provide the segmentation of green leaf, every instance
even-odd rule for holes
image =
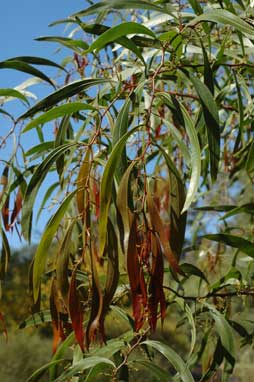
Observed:
[[[158,381],[163,382],[163,381],[168,382],[169,380],[169,373],[160,367],[156,365],[153,361],[148,361],[140,359],[141,360],[134,360],[130,362],[133,363],[134,368],[136,368],[136,366],[140,365],[144,367],[150,371],[151,373]]]
[[[128,243],[129,239],[130,228],[129,219],[128,195],[128,191],[129,179],[131,172],[136,162],[134,160],[129,166],[122,178],[119,185],[116,202],[119,214],[120,214],[123,226],[123,238],[121,238],[123,250],[124,253],[127,254]]]
[[[33,314],[25,320],[19,324],[19,329],[21,329],[39,325],[46,322],[51,322],[52,320],[50,310],[44,310]]]
[[[237,248],[242,252],[253,258],[254,258],[254,243],[251,242],[241,237],[227,234],[209,234],[207,235],[201,236],[206,239],[226,244],[227,245],[232,247]]]
[[[81,40],[75,40],[70,38],[58,36],[44,36],[34,39],[37,41],[42,41],[53,42],[58,43],[78,53],[82,53],[82,51],[87,50],[89,46],[85,41]]]
[[[39,78],[47,82],[53,86],[55,89],[55,84],[52,82],[50,78],[40,71],[32,66],[24,62],[16,60],[6,60],[8,61],[4,61],[0,62],[0,69],[11,69],[27,73]]]
[[[96,108],[88,104],[83,103],[79,102],[73,102],[58,106],[57,106],[42,114],[38,117],[34,119],[26,125],[24,129],[23,128],[23,133],[26,132],[39,125],[44,124],[55,119],[68,115],[72,115],[72,114],[82,110],[96,110]]]
[[[5,61],[19,61],[30,64],[37,65],[42,65],[54,67],[58,68],[64,71],[66,71],[65,68],[60,65],[56,63],[51,60],[39,57],[29,56],[21,56],[17,57],[14,57],[7,60]]]
[[[211,284],[210,288],[213,292],[217,291],[225,286],[229,284],[230,283],[227,283],[228,280],[232,280],[232,279],[240,281],[242,280],[242,276],[241,272],[237,269],[233,267],[229,270],[229,271],[216,282],[212,285]]]
[[[252,174],[254,170],[254,138],[249,149],[247,158],[245,166],[246,170],[249,174]]]
[[[211,315],[215,322],[215,327],[218,334],[221,340],[222,345],[233,358],[234,360],[235,356],[235,344],[232,329],[227,321],[224,316],[220,313],[218,311],[215,307],[209,304],[205,303],[204,305],[208,308]]]
[[[213,206],[209,206],[195,207],[195,210],[202,211],[214,211],[218,212],[231,211],[231,210],[236,208],[236,206],[234,205],[217,205]]]
[[[54,361],[56,362],[62,358],[64,356],[65,352],[69,350],[70,346],[74,343],[75,339],[75,335],[73,330],[62,343],[61,342],[51,360],[53,363]],[[50,375],[49,381],[51,382],[55,381],[55,380],[57,376],[57,363],[52,365],[51,364],[49,371],[49,377]]]
[[[226,25],[229,25],[233,27],[237,30],[243,33],[248,37],[253,40],[253,27],[252,27],[238,16],[224,9],[217,9],[215,10],[210,10],[195,18],[185,26],[185,28],[192,27],[203,21],[205,21],[219,23]]]
[[[18,118],[18,122],[19,120],[34,116],[38,112],[43,111],[54,106],[65,99],[73,96],[93,86],[102,84],[109,83],[109,79],[99,78],[87,78],[89,79],[84,79],[73,82],[67,85],[52,93],[40,101],[31,108],[25,113]]]
[[[186,197],[185,203],[181,212],[184,213],[188,209],[195,198],[198,189],[200,176],[201,172],[201,156],[199,143],[197,133],[193,122],[184,106],[180,104],[183,115],[185,123],[185,127],[190,141],[191,151],[191,174],[189,186]]]
[[[21,221],[23,237],[30,242],[31,234],[32,217],[33,211],[33,207],[37,193],[42,183],[49,171],[51,167],[55,162],[59,156],[60,156],[66,151],[72,147],[76,145],[76,143],[72,143],[66,144],[58,148],[54,149],[42,163],[38,166],[33,174],[27,187],[26,192],[24,196],[24,200],[22,212],[22,217]]]
[[[144,344],[148,346],[150,346],[155,349],[163,355],[172,364],[175,369],[179,374],[180,377],[183,382],[194,382],[194,380],[189,369],[188,368],[185,361],[170,347],[167,345],[157,341],[149,340],[147,340],[141,343],[141,345]]]
[[[174,11],[176,10],[172,7],[168,6],[168,8],[162,8],[156,5],[157,4],[153,4],[149,1],[145,1],[141,0],[140,1],[134,0],[123,1],[115,0],[106,0],[108,1],[104,1],[94,4],[90,7],[84,10],[78,12],[72,15],[71,17],[83,17],[92,14],[98,14],[98,12],[102,12],[107,10],[118,9],[143,9],[156,11],[164,13],[170,14],[168,10],[166,9],[172,9],[170,10]]]
[[[127,139],[140,127],[136,125],[136,127],[124,134],[114,147],[109,158],[105,167],[101,182],[100,203],[100,209],[99,230],[100,250],[100,254],[103,254],[106,242],[107,234],[107,223],[110,203],[111,199],[113,182],[115,171],[117,167],[122,152],[125,146]]]
[[[1,88],[0,91],[0,97],[12,97],[17,98],[23,101],[28,105],[29,105],[29,103],[26,97],[20,92],[14,89],[10,89],[6,88],[5,89]],[[0,100],[0,103],[2,103],[2,100]]]
[[[182,114],[184,121],[185,128],[187,132],[190,141],[191,151],[191,175],[189,187],[187,193],[185,202],[183,208],[181,212],[183,214],[190,206],[194,199],[199,185],[199,181],[201,172],[201,156],[199,143],[197,133],[193,122],[184,106],[181,104],[179,104],[180,110]],[[169,107],[175,109],[175,107],[172,101],[167,93],[160,92],[159,95]]]
[[[125,22],[118,25],[109,29],[102,34],[92,43],[87,51],[87,52],[91,52],[95,50],[98,52],[98,51],[104,47],[109,43],[115,42],[118,39],[129,34],[143,34],[151,36],[155,38],[155,34],[150,30],[144,26],[140,24],[133,22]],[[128,43],[131,44],[129,43],[135,44],[129,40]],[[129,49],[133,50],[129,45]],[[137,54],[137,50],[133,52]]]
[[[189,354],[188,356],[188,360],[190,360],[190,358],[194,350],[194,349],[196,342],[197,335],[196,331],[196,327],[193,315],[191,309],[187,303],[182,299],[178,298],[176,298],[175,297],[174,302],[176,302],[185,313],[191,328],[191,341]]]
[[[55,382],[65,382],[72,377],[77,374],[93,367],[99,364],[108,365],[109,365],[114,368],[115,367],[116,367],[114,363],[110,360],[106,358],[93,356],[95,357],[89,357],[85,358],[78,362],[74,365],[69,368],[60,376],[56,379],[55,378]]]
[[[26,378],[26,382],[32,382],[39,381],[39,380],[46,370],[47,370],[51,367],[63,362],[66,362],[66,360],[62,359],[57,359],[59,360],[51,361],[49,362],[44,365],[38,369],[27,379]]]
[[[226,219],[240,213],[245,213],[249,214],[254,215],[254,203],[248,203],[241,206],[233,208],[228,212],[220,218],[220,220],[225,219]]]
[[[0,281],[3,281],[5,278],[6,273],[8,269],[8,266],[11,255],[11,252],[8,240],[6,235],[3,229],[1,229],[2,248],[1,251],[0,270]]]
[[[41,277],[44,271],[49,247],[53,239],[61,221],[72,199],[76,193],[76,190],[72,192],[65,198],[56,212],[49,221],[43,234],[39,244],[36,251],[34,259],[33,272],[33,289],[34,301],[36,302],[38,298],[39,294],[40,285]]]
[[[198,268],[192,264],[188,263],[182,263],[180,266],[183,272],[188,275],[192,275],[198,277],[203,280],[208,284],[210,284],[209,283],[204,273]]]
[[[219,116],[217,106],[215,101],[211,93],[206,85],[202,83],[199,79],[190,73],[188,73],[184,70],[183,70],[194,86],[197,93],[201,101],[202,105],[207,133],[208,142],[210,158],[210,163],[211,177],[214,182],[217,177],[219,163],[220,157],[220,135]]]

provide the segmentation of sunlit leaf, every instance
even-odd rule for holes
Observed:
[[[76,189],[66,197],[54,215],[50,219],[42,236],[34,257],[33,280],[33,293],[34,301],[36,302],[38,298],[41,279],[41,277],[44,271],[47,257],[47,252],[50,245],[56,233],[60,223],[71,201],[76,193]]]

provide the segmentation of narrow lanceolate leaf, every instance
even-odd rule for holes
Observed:
[[[244,213],[245,213],[249,214],[254,215],[254,203],[249,203],[233,208],[228,212],[220,218],[220,220],[225,219],[226,219],[237,214]]]
[[[195,198],[196,193],[199,185],[199,181],[201,172],[201,155],[198,137],[194,124],[186,109],[183,105],[178,103],[175,99],[171,99],[169,95],[163,92],[159,92],[157,95],[161,98],[170,109],[176,110],[176,106],[178,107],[177,114],[181,113],[180,114],[181,124],[184,124],[186,130],[189,138],[190,144],[190,148],[191,156],[190,154],[191,170],[191,174],[189,186],[185,202],[181,212],[183,214],[188,209]]]
[[[27,124],[23,130],[23,132],[26,132],[39,125],[42,125],[48,122],[67,115],[72,115],[72,114],[82,110],[96,110],[96,108],[88,104],[76,102],[72,102],[74,103],[68,103],[63,105],[57,106],[46,112],[45,112]]]
[[[76,267],[72,274],[71,283],[70,281],[69,302],[69,311],[72,323],[72,326],[75,333],[75,336],[82,351],[83,353],[84,351],[84,339],[85,333],[84,335],[83,320],[83,310],[80,293],[78,289],[77,283],[76,280],[76,272],[77,268]]]
[[[238,16],[224,9],[215,9],[217,10],[212,10],[208,11],[197,17],[187,24],[185,28],[194,26],[201,22],[205,21],[219,23],[223,24],[228,26],[229,24],[231,26],[251,39],[253,39],[253,27],[252,27]]]
[[[56,279],[58,287],[60,291],[66,307],[68,307],[68,295],[69,289],[68,270],[70,253],[72,232],[75,224],[75,220],[69,224],[61,244],[58,254],[56,264]]]
[[[43,323],[50,322],[52,321],[50,310],[43,310],[32,315],[22,322],[20,323],[19,328],[20,329],[21,329],[33,326],[37,326]]]
[[[25,113],[18,118],[18,121],[25,119],[34,115],[39,112],[57,105],[57,104],[63,100],[73,96],[93,86],[102,84],[109,83],[109,79],[100,78],[94,79],[96,78],[87,78],[89,79],[84,79],[73,82],[52,93],[40,101],[31,108]]]
[[[166,8],[162,8],[158,6],[155,4],[153,4],[149,1],[145,1],[139,0],[141,1],[133,0],[123,1],[119,2],[118,0],[106,0],[108,1],[104,1],[97,3],[86,9],[78,12],[72,15],[71,17],[81,17],[96,13],[114,9],[144,9],[156,11],[164,13],[169,13],[168,9],[170,8],[172,12],[176,10],[169,6]]]
[[[99,36],[91,45],[87,51],[87,52],[91,52],[95,50],[98,51],[104,47],[108,44],[112,42],[114,42],[118,39],[129,34],[143,34],[151,36],[155,38],[155,34],[150,30],[146,27],[140,24],[133,22],[125,22],[118,25],[109,29]],[[131,41],[129,40],[130,47],[130,49],[132,44],[136,45]]]
[[[7,237],[4,231],[2,229],[1,231],[2,246],[1,253],[0,272],[0,281],[4,280],[6,275],[11,254],[10,248]]]
[[[44,373],[49,369],[54,366],[64,362],[67,361],[63,359],[59,359],[57,360],[51,361],[47,363],[38,369],[34,372],[33,373],[25,382],[32,382],[39,381]]]
[[[137,217],[138,216],[134,215],[133,220],[131,226],[128,246],[127,259],[127,269],[131,291],[133,312],[134,322],[136,331],[140,330],[144,322],[144,316],[145,310],[147,303],[147,295],[145,285],[143,270],[139,260],[137,248],[138,243],[137,234]]]
[[[20,92],[18,90],[6,88],[5,89],[1,88],[0,91],[0,97],[10,97],[17,98],[23,101],[28,105],[29,105],[29,103],[26,97]],[[2,103],[2,98],[0,98],[0,103]]]
[[[184,71],[194,86],[197,93],[201,101],[202,106],[203,110],[207,134],[209,150],[210,160],[210,165],[211,177],[214,182],[216,180],[218,171],[220,155],[220,136],[219,115],[216,103],[212,95],[207,86],[203,83],[196,77],[190,73]]]
[[[0,62],[0,69],[11,69],[24,72],[39,78],[49,83],[55,88],[55,86],[51,79],[42,72],[30,65],[24,62],[16,60],[6,60],[8,61],[4,61]]]
[[[88,48],[88,44],[85,41],[81,40],[75,40],[70,38],[58,36],[45,36],[34,39],[37,41],[42,41],[59,43],[59,44],[71,49],[76,52],[79,53],[81,53]]]
[[[121,235],[121,242],[123,250],[126,255],[127,251],[129,237],[130,227],[129,216],[130,212],[129,208],[128,203],[129,178],[132,170],[136,162],[134,160],[129,166],[125,173],[124,174],[119,185],[116,202],[118,211],[120,215],[121,220],[123,227],[123,235]]]
[[[4,336],[5,334],[6,342],[8,339],[8,335],[7,328],[5,322],[4,316],[2,312],[0,310],[0,320],[3,330]]]
[[[169,346],[158,341],[148,340],[145,341],[140,344],[143,344],[149,346],[153,348],[162,354],[172,365],[179,374],[179,376],[183,382],[194,382],[194,379],[185,361],[170,347]]]
[[[60,65],[56,63],[51,60],[39,57],[29,56],[17,56],[19,57],[14,57],[7,60],[8,61],[19,61],[34,65],[39,65],[55,67],[60,69],[66,71],[65,68]]]
[[[108,215],[111,198],[113,181],[115,172],[118,162],[127,140],[138,128],[137,126],[125,134],[117,143],[113,149],[105,167],[101,182],[100,203],[100,209],[99,230],[100,250],[100,254],[103,254],[106,242],[107,232],[107,225]]]
[[[22,206],[23,198],[22,193],[20,188],[19,188],[15,199],[14,206],[11,216],[10,221],[10,226],[12,227],[14,224],[21,210]]]
[[[233,336],[232,329],[229,324],[227,320],[225,318],[215,307],[211,305],[206,303],[205,306],[208,307],[210,313],[215,322],[215,327],[217,332],[220,337],[221,342],[223,346],[227,351],[231,357],[231,361],[234,365],[235,359],[235,341]]]
[[[41,277],[44,271],[49,247],[56,233],[60,223],[65,213],[68,208],[71,201],[76,193],[76,190],[71,193],[65,198],[56,212],[49,221],[43,234],[39,244],[36,251],[34,259],[33,274],[33,293],[34,301],[36,302],[39,296],[39,291],[40,287]]]
[[[241,237],[228,234],[210,234],[202,236],[207,239],[225,244],[232,247],[237,248],[242,252],[253,258],[254,258],[254,243],[251,242]]]
[[[48,173],[50,169],[59,157],[66,151],[77,144],[74,143],[69,143],[71,144],[66,144],[58,148],[54,149],[42,163],[38,166],[28,184],[24,198],[21,223],[22,227],[22,234],[26,240],[30,241],[31,235],[31,227],[32,223],[33,207],[37,193],[43,181]]]
[[[170,189],[170,244],[173,251],[177,254],[177,257],[179,260],[181,253],[185,235],[187,213],[181,213],[184,205],[186,195],[184,185],[180,175],[174,163],[170,157],[167,153],[161,146],[157,145],[162,154],[164,158],[169,171]]]
[[[191,174],[189,186],[187,193],[185,202],[183,207],[182,212],[183,213],[188,210],[191,204],[194,200],[198,189],[201,171],[201,156],[199,142],[196,130],[192,120],[189,115],[187,111],[183,105],[181,105],[181,110],[183,114],[185,125],[186,130],[190,141],[191,157]]]
[[[154,377],[157,381],[162,382],[168,382],[169,380],[169,375],[168,371],[157,365],[152,361],[150,361],[143,359],[130,361],[135,365],[140,365],[148,370]]]
[[[83,163],[81,165],[78,176],[77,181],[77,203],[78,211],[82,218],[84,218],[85,208],[85,198],[86,188],[88,188],[89,171],[90,167],[90,158],[91,150],[88,148],[85,155]]]
[[[137,39],[142,39],[140,36],[135,35],[135,36],[130,39],[124,36],[117,38],[114,42],[128,49],[134,53],[144,62],[144,59],[138,46],[142,46],[142,43]],[[100,24],[88,24],[82,23],[77,17],[77,21],[80,26],[84,31],[84,32],[89,33],[96,35],[100,35],[110,29],[108,26]],[[149,39],[149,43],[157,45],[156,44],[160,46],[159,40]],[[146,42],[147,37],[143,37],[143,41],[144,39]]]
[[[79,361],[74,365],[70,367],[65,371],[56,379],[55,378],[55,382],[65,382],[68,380],[70,380],[73,376],[77,375],[85,370],[89,369],[97,365],[101,364],[105,365],[109,365],[113,368],[115,368],[116,367],[114,363],[110,360],[106,358],[94,356],[90,356],[92,357],[87,357]]]
[[[250,174],[252,174],[254,170],[254,138],[249,149],[247,158],[245,167],[247,172]]]
[[[159,236],[160,241],[162,245],[164,254],[168,261],[173,271],[178,273],[182,273],[182,272],[178,264],[177,258],[175,252],[174,254],[172,250],[166,234],[164,228],[162,221],[160,217],[159,212],[152,196],[149,191],[147,194],[147,198],[146,198],[148,210],[150,216],[150,220],[152,227],[152,228]]]

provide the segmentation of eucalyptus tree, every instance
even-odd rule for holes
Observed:
[[[239,316],[239,299],[249,299],[253,295],[252,272],[254,249],[252,241],[254,148],[253,133],[253,7],[250,1],[184,1],[109,0],[100,2],[88,1],[87,7],[65,19],[52,23],[66,26],[67,36],[44,36],[36,40],[56,43],[67,52],[62,64],[38,57],[15,57],[0,63],[0,68],[9,68],[29,73],[34,78],[12,89],[0,89],[2,107],[1,112],[10,122],[10,128],[0,145],[7,145],[14,134],[17,143],[11,156],[0,161],[3,168],[1,201],[2,215],[2,246],[1,279],[4,279],[10,254],[11,232],[15,227],[24,240],[32,241],[35,215],[47,209],[50,218],[40,239],[29,273],[29,285],[32,302],[32,316],[22,323],[23,327],[46,321],[52,322],[54,337],[52,362],[33,374],[30,380],[40,380],[43,371],[50,369],[50,380],[65,381],[69,378],[76,381],[113,380],[135,380],[135,369],[149,369],[151,380],[167,380],[175,373],[174,380],[194,381],[194,369],[202,365],[201,380],[208,381],[215,373],[221,373],[226,381],[234,371],[240,335],[243,345],[252,344],[253,328]],[[164,341],[151,339],[158,325],[170,319],[172,313],[184,330],[188,347],[180,351]],[[37,81],[46,83],[53,88],[48,95],[32,105],[29,86]],[[118,319],[130,327],[118,337],[107,340],[107,319],[110,325]],[[21,101],[26,109],[16,117],[4,107],[9,100]],[[39,299],[51,279],[48,310],[41,312]],[[169,361],[168,371],[156,365],[153,358],[158,352]],[[37,68],[37,64],[56,67],[58,71],[54,79]],[[72,364],[64,355],[67,348],[76,342]],[[126,306],[126,296],[131,299],[132,313]],[[64,373],[58,370],[58,363],[65,363]],[[239,213],[244,214],[244,221],[236,218]]]

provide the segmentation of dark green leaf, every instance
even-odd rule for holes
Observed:
[[[254,244],[251,242],[247,240],[237,236],[226,234],[207,234],[209,235],[204,235],[203,238],[214,241],[226,244],[227,245],[232,247],[237,248],[242,252],[253,258],[254,258]]]
[[[18,118],[18,121],[32,116],[41,111],[46,111],[47,109],[57,105],[60,102],[81,92],[93,86],[102,84],[109,83],[109,79],[99,78],[87,78],[89,79],[84,79],[73,82],[67,85],[52,93],[40,101],[25,113]]]
[[[11,69],[27,73],[39,78],[49,83],[55,88],[55,84],[52,82],[50,78],[40,71],[32,66],[26,63],[21,61],[7,60],[8,61],[4,61],[0,62],[0,69]]]

